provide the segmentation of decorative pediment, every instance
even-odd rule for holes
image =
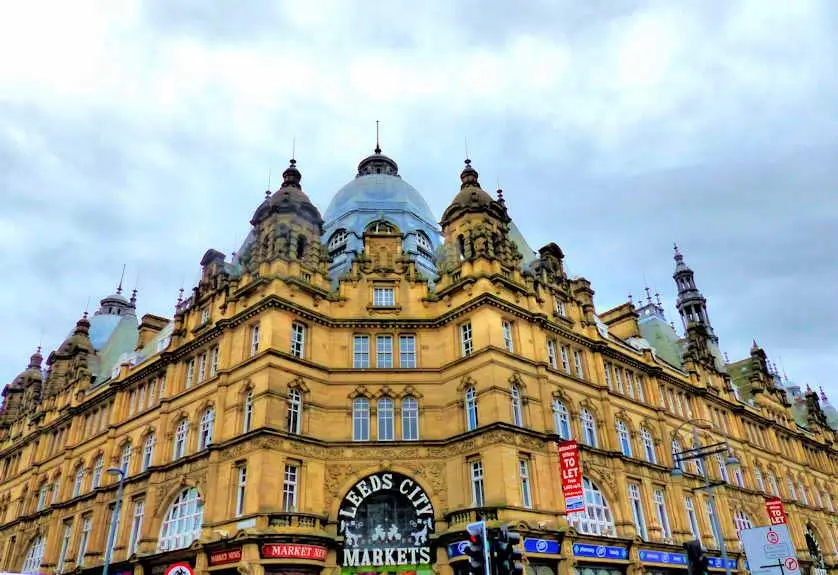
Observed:
[[[570,409],[570,400],[566,393],[562,389],[558,388],[552,391],[552,397],[559,400],[564,404],[566,408]]]
[[[586,398],[579,402],[580,412],[583,408],[588,410],[594,417],[597,422],[602,423],[601,415],[594,403],[591,399],[586,397]]]
[[[363,385],[358,385],[347,397],[352,400],[361,397],[368,399],[370,399],[374,397],[372,393]]]
[[[413,397],[417,399],[421,399],[423,397],[421,393],[415,388],[411,385],[407,385],[398,396],[400,398],[408,397],[409,396]]]
[[[510,376],[508,380],[510,387],[516,386],[522,391],[526,389],[526,385],[523,380],[523,379],[519,373],[515,372]]]
[[[470,375],[466,375],[461,379],[460,383],[457,388],[457,391],[461,393],[470,387],[476,388],[476,382]]]
[[[310,390],[303,379],[303,378],[298,376],[290,381],[287,385],[289,390],[294,389],[298,390],[304,395],[310,394]]]

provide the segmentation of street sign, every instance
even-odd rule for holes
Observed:
[[[800,575],[800,570],[793,542],[785,522],[772,525],[741,530],[739,536],[745,551],[751,575]]]

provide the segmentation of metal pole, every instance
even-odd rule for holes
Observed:
[[[708,502],[712,513],[711,524],[715,537],[720,547],[721,557],[726,575],[731,575],[731,570],[729,565],[725,542],[719,522],[718,512],[714,495],[714,486],[711,486],[707,464],[705,457],[701,456],[705,485],[705,489],[708,494]],[[698,449],[700,442],[696,426],[692,424],[694,447]]]
[[[108,575],[110,561],[116,533],[117,525],[123,492],[124,479],[126,474],[123,470],[120,475],[115,503],[108,535],[107,548],[106,546],[104,562],[102,571],[102,575]]]

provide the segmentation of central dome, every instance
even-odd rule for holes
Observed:
[[[436,220],[427,203],[418,191],[400,177],[398,173],[398,166],[394,160],[382,154],[380,149],[376,148],[376,153],[360,161],[356,177],[337,192],[324,213],[324,218],[328,226],[341,217],[356,211],[401,211],[413,214],[435,228]]]
[[[441,242],[437,221],[428,205],[419,192],[400,177],[397,163],[383,153],[377,146],[374,153],[360,161],[356,177],[339,190],[324,213],[323,241],[332,260],[329,269],[331,277],[336,280],[349,270],[351,263],[363,249],[363,233],[374,222],[385,221],[394,226],[402,236],[404,251],[413,256],[421,274],[430,279],[435,276],[435,252]]]

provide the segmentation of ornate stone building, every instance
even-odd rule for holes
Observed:
[[[376,149],[322,215],[301,189],[301,173],[292,160],[280,187],[256,208],[246,242],[232,258],[211,249],[203,256],[201,282],[177,305],[173,319],[136,313],[136,298],[117,293],[102,300],[94,316],[82,317],[57,351],[33,354],[26,370],[4,388],[0,428],[0,567],[9,571],[92,574],[102,568],[109,526],[117,515],[111,573],[161,575],[174,563],[188,563],[198,574],[463,572],[463,526],[478,518],[510,523],[524,533],[528,569],[536,575],[684,573],[680,543],[698,536],[714,553],[725,544],[737,570],[744,570],[736,530],[768,522],[763,500],[775,494],[783,499],[801,561],[808,570],[836,564],[836,438],[813,391],[791,398],[758,345],[743,362],[726,363],[692,272],[676,249],[675,284],[682,330],[666,322],[663,307],[651,297],[597,313],[590,282],[566,274],[562,249],[551,243],[534,253],[512,221],[500,190],[494,197],[481,188],[477,172],[468,160],[439,226],[419,193],[401,179],[396,163]],[[556,443],[569,437],[580,442],[585,512],[565,515]],[[725,459],[677,465],[671,454],[691,445],[691,422],[705,445],[727,439],[742,468],[729,468]],[[724,542],[713,539],[701,473],[706,468],[715,487]],[[121,475],[125,486],[118,513],[113,514]],[[670,479],[675,465],[684,468],[681,479]]]

